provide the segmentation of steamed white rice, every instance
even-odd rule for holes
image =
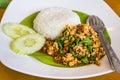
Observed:
[[[33,26],[35,30],[39,33],[44,35],[46,38],[50,38],[53,39],[57,37],[61,32],[66,25],[74,25],[82,23],[80,21],[80,20],[79,16],[71,10],[63,8],[54,7],[52,8],[48,8],[40,11],[40,12],[37,16],[34,21],[34,26]]]

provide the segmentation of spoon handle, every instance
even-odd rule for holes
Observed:
[[[101,41],[104,49],[108,58],[108,60],[112,69],[119,73],[120,73],[120,61],[117,56],[113,50],[111,46],[104,35],[102,30],[100,30],[99,29],[98,34],[100,38],[100,42]]]

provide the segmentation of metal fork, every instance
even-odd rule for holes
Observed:
[[[96,32],[97,32],[101,42],[105,51],[110,65],[112,69],[113,70],[114,70],[119,73],[120,73],[120,61],[115,53],[112,48],[108,41],[104,35],[103,32],[105,28],[105,26],[101,19],[96,16],[92,15],[88,17],[86,23],[90,24]]]

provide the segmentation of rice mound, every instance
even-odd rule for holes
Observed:
[[[33,24],[34,22],[34,25],[33,26],[35,30],[39,33],[44,35],[46,38],[50,38],[53,39],[57,37],[61,32],[66,25],[74,25],[82,23],[80,21],[80,20],[79,16],[71,10],[65,8],[55,7],[51,7],[53,8],[48,8],[41,10],[39,14],[38,14],[34,20]]]

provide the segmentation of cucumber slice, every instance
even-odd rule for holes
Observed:
[[[11,50],[17,54],[23,54],[24,55],[31,54],[41,49],[43,46],[45,42],[45,37],[44,39],[43,35],[37,34],[30,34],[23,36],[19,38],[18,38],[12,42],[10,46]]]
[[[15,39],[27,34],[31,34],[36,33],[34,30],[26,26],[16,23],[5,23],[7,24],[3,24],[2,29],[5,34],[10,37],[14,39]]]

